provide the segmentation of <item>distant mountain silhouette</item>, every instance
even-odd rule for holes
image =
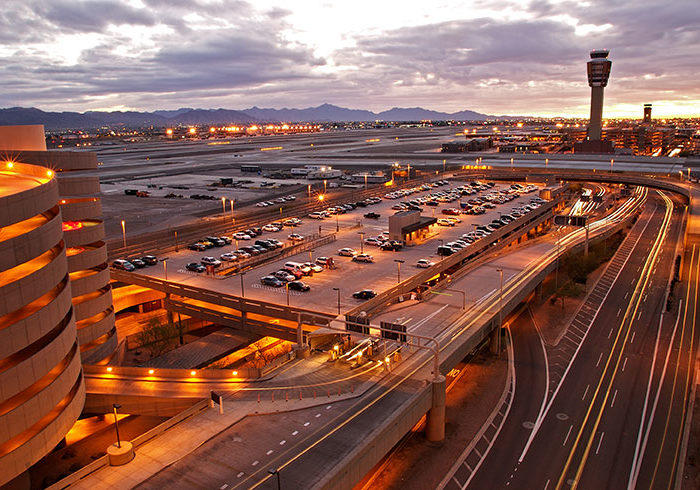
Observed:
[[[98,111],[89,111],[84,113],[70,112],[46,112],[36,108],[27,108],[17,107],[0,109],[0,125],[12,125],[43,124],[47,130],[68,129],[89,129],[105,126],[143,127],[152,125],[161,127],[170,125],[187,124],[220,124],[262,122],[362,122],[379,120],[394,122],[430,120],[460,120],[513,119],[508,116],[491,116],[468,110],[452,113],[439,112],[418,107],[410,108],[394,108],[378,113],[365,110],[350,109],[328,104],[302,109],[287,108],[279,109],[253,107],[245,110],[180,108],[176,110],[159,110],[151,112],[123,111],[108,112]]]

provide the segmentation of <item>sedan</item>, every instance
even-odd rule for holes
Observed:
[[[324,271],[324,269],[322,266],[315,264],[311,262],[306,262],[302,265],[311,268],[309,269],[315,273],[319,273]]]
[[[246,259],[251,257],[252,255],[244,250],[240,249],[233,251],[232,253],[238,257],[240,259]]]
[[[378,246],[382,244],[384,242],[380,240],[377,238],[371,237],[366,239],[365,238],[364,243],[367,245]]]
[[[261,279],[261,284],[264,285],[275,287],[283,287],[284,283],[275,277],[271,276],[266,276],[262,278]]]
[[[230,262],[234,262],[238,260],[238,257],[234,254],[230,252],[219,255],[220,256],[220,260],[223,261]]]
[[[367,289],[359,291],[353,293],[353,298],[360,299],[369,299],[374,298],[377,294],[376,292],[370,289]]]
[[[250,240],[251,238],[251,236],[241,232],[240,232],[233,234],[233,238],[236,240]]]
[[[274,272],[269,275],[273,276],[278,279],[285,282],[293,281],[297,279],[294,275],[289,273],[289,272],[282,270],[281,270]]]
[[[280,228],[277,227],[272,225],[273,224],[267,224],[262,227],[262,230],[268,232],[276,232],[280,231]]]
[[[206,246],[202,243],[199,242],[188,245],[187,249],[197,251],[202,251],[206,250]]]
[[[301,281],[292,281],[287,284],[288,289],[294,290],[301,291],[305,292],[310,290],[310,286],[307,284]]]
[[[415,265],[419,268],[428,268],[434,265],[435,265],[435,263],[427,259],[419,259]]]
[[[360,262],[370,263],[374,261],[373,257],[371,255],[362,253],[362,254],[355,255],[352,259],[353,261]]]
[[[205,265],[210,265],[214,267],[218,267],[221,265],[221,261],[213,257],[209,256],[201,258],[201,263]]]
[[[437,224],[440,226],[453,226],[456,224],[451,221],[447,219],[445,219],[441,218],[437,220]]]
[[[128,259],[131,264],[137,268],[144,268],[146,265],[146,263],[140,259],[137,258]]]
[[[303,236],[299,234],[293,233],[288,235],[288,239],[293,242],[300,242],[304,240],[304,236]]]
[[[192,262],[194,263],[188,263],[186,266],[186,270],[195,272],[200,273],[206,271],[206,267],[201,264],[197,263]]]
[[[152,265],[156,265],[158,262],[158,258],[152,255],[146,255],[140,258],[140,260],[144,262],[145,264],[150,266]]]
[[[357,253],[354,249],[350,248],[342,248],[338,250],[338,255],[343,256],[353,257],[353,256],[357,255]]]

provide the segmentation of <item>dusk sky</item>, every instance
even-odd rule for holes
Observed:
[[[653,103],[655,116],[700,115],[700,11],[696,0],[649,1],[645,0],[535,1],[401,1],[363,0],[343,1],[129,0],[4,0],[0,14],[0,107],[24,106],[57,111],[173,109],[183,107],[244,109],[250,107],[306,107],[329,103],[351,108],[374,110],[417,106],[449,112],[469,109],[496,115],[588,116],[589,90],[585,66],[590,49],[610,48],[613,65],[605,101],[605,116],[640,116],[643,103]]]

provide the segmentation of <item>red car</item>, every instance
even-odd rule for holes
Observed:
[[[458,215],[460,214],[460,210],[456,208],[447,208],[442,210],[442,213],[446,215]]]

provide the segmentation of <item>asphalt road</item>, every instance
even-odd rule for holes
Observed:
[[[676,205],[665,226],[664,222],[665,202],[656,197],[647,204],[647,208],[627,240],[640,239],[609,293],[571,364],[568,373],[554,394],[543,401],[544,390],[540,388],[548,376],[543,355],[536,356],[539,340],[536,333],[526,327],[513,335],[516,362],[531,353],[538,362],[535,366],[518,362],[516,374],[517,386],[511,413],[500,435],[470,483],[470,488],[561,488],[572,486],[583,488],[623,488],[635,480],[636,468],[640,469],[635,488],[667,488],[673,479],[690,377],[688,351],[691,344],[697,343],[693,330],[697,289],[697,270],[693,275],[692,290],[683,292],[692,305],[687,314],[685,308],[665,314],[657,341],[661,313],[665,306],[666,287],[674,260],[682,207]],[[534,422],[536,432],[529,445],[523,442],[529,435],[528,422]],[[698,268],[698,251],[692,260],[686,260],[686,267]],[[675,347],[682,346],[679,352],[668,348],[672,340]],[[533,419],[545,405],[541,420]],[[646,228],[641,227],[647,219],[652,220]],[[657,242],[658,235],[664,235],[664,240]],[[675,330],[676,318],[681,318]]]

